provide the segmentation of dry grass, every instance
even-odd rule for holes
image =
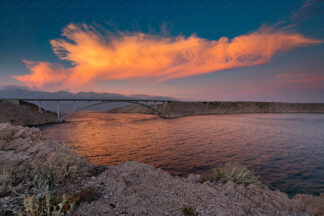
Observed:
[[[59,183],[64,181],[64,179],[68,176],[71,171],[70,170],[67,166],[65,161],[58,161],[57,159],[57,155],[55,154],[51,154],[47,157],[39,160],[33,161],[31,163],[31,169],[26,173],[28,178],[33,184],[39,188],[45,189],[47,188],[48,189],[59,184]]]
[[[84,175],[87,171],[88,162],[83,159],[72,150],[63,146],[61,146],[51,150],[46,156],[29,161],[28,165],[24,171],[16,172],[12,169],[4,169],[0,172],[0,215],[61,215],[69,212],[80,197],[80,194],[72,192],[72,196],[68,194],[71,192],[64,194],[65,189],[65,185],[74,181],[76,177]],[[30,188],[20,192],[16,192],[14,187],[18,185],[24,185],[25,188]],[[12,201],[6,202],[1,199],[2,196],[9,196]],[[61,191],[59,195],[54,195],[56,191]]]
[[[184,208],[183,206],[182,212],[184,216],[196,216],[195,210],[191,207],[189,206],[185,206]]]
[[[73,209],[75,205],[78,201],[80,197],[81,196],[77,194],[75,195],[68,195],[64,194],[63,196],[52,196],[46,193],[45,197],[29,196],[24,197],[24,208],[19,212],[19,216],[44,216],[51,215],[53,216],[66,215],[70,214]]]
[[[10,168],[5,168],[0,171],[0,197],[4,196],[8,191],[8,190],[12,185],[13,184],[12,180],[12,176],[14,176],[14,170]]]
[[[225,166],[217,168],[211,170],[211,172],[203,176],[202,179],[204,181],[209,181],[215,183],[225,183],[228,181],[232,181],[238,184],[243,184],[246,186],[252,184],[259,185],[263,185],[260,181],[258,176],[254,175],[253,171],[247,169],[247,167],[239,164],[237,163],[229,163],[225,165]]]
[[[45,157],[34,160],[30,162],[30,167],[25,174],[25,178],[35,186],[43,191],[47,191],[57,186],[65,183],[68,179],[72,179],[73,176],[77,176],[82,170],[86,165],[86,161],[77,155],[71,150],[65,147],[58,149],[54,150]]]
[[[68,195],[70,194],[57,195],[53,195],[53,191],[58,188],[62,188],[67,183],[74,179],[74,177],[79,176],[83,169],[86,165],[86,161],[85,161],[68,148],[60,148],[44,157],[30,162],[30,168],[25,173],[25,179],[40,191],[38,194],[27,195],[23,197],[23,207],[20,212],[20,216],[31,215],[39,216],[52,215],[64,215],[69,213],[80,198],[80,194]]]
[[[0,171],[0,215],[16,215],[17,213],[16,209],[16,205],[15,203],[19,202],[19,198],[14,197],[8,201],[5,200],[6,197],[12,193],[16,194],[15,190],[13,190],[13,186],[15,183],[13,179],[13,176],[15,176],[15,173],[13,169],[9,168],[5,168]]]
[[[88,162],[83,159],[72,150],[66,147],[61,147],[54,150],[54,149],[44,157],[36,158],[28,162],[25,169],[21,171],[17,172],[12,168],[9,169],[7,168],[0,170],[0,188],[14,186],[20,184],[27,184],[37,188],[38,189],[43,191],[47,191],[59,185],[61,185],[67,180],[73,180],[73,176],[77,176],[82,174],[85,170],[87,168]],[[0,193],[0,197],[5,194]]]

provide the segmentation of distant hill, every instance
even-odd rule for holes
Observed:
[[[76,98],[83,99],[90,99],[88,98],[95,99],[146,99],[167,100],[174,100],[173,98],[167,97],[158,96],[154,96],[139,94],[127,95],[108,93],[87,92],[83,92],[73,93],[66,91],[48,92],[30,89],[29,88],[13,86],[7,86],[0,90],[0,98],[13,98],[11,99],[20,98],[48,98],[53,99],[57,98],[64,99]],[[89,110],[107,110],[126,105],[125,103],[113,103],[111,104],[105,104],[91,108]],[[72,102],[61,102],[61,112],[68,112],[73,110],[73,106]],[[42,102],[42,106],[46,109],[52,111],[56,111],[56,102]],[[77,106],[86,104],[89,102],[78,102]]]
[[[33,126],[45,124],[49,123],[53,123],[57,122],[57,117],[56,113],[42,109],[40,113],[39,111],[39,107],[35,105],[30,103],[23,102],[17,103],[12,102],[3,100],[4,101],[0,100],[0,123],[9,123],[14,125]]]
[[[197,115],[220,114],[248,113],[324,113],[324,103],[294,103],[272,102],[233,102],[216,101],[212,102],[169,102],[165,108],[163,112],[162,117],[176,117]],[[154,112],[148,108],[136,105],[126,105],[128,106],[113,109],[109,112],[116,113],[136,113],[153,114]],[[158,109],[161,110],[163,105],[158,105]]]

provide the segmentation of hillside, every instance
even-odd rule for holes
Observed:
[[[52,123],[57,122],[57,118],[56,113],[43,109],[42,108],[40,113],[39,111],[39,107],[34,104],[29,103],[21,101],[17,104],[6,100],[0,100],[0,123],[10,123],[14,125],[31,126],[39,125],[48,123]]]
[[[220,114],[249,113],[324,113],[324,103],[292,103],[270,102],[169,102],[164,111],[162,115],[164,117],[175,117],[195,115]],[[123,107],[113,109],[109,112],[118,113],[137,113],[154,114],[153,110],[137,105],[131,105]],[[158,105],[160,111],[163,105]]]

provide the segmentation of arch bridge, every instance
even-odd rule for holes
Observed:
[[[142,99],[57,99],[31,98],[21,98],[17,99],[1,99],[4,100],[9,101],[16,104],[19,104],[19,101],[32,102],[36,103],[38,104],[39,112],[43,111],[42,110],[42,102],[47,102],[51,101],[57,103],[57,117],[59,121],[63,121],[75,113],[88,108],[104,104],[113,103],[127,103],[140,105],[146,107],[150,109],[156,114],[160,116],[163,114],[169,102],[172,102],[169,100],[152,100],[146,99],[148,100]],[[61,102],[73,102],[73,111],[64,115],[61,115]],[[76,106],[76,102],[89,102],[88,104],[84,105]],[[162,104],[162,106],[158,106],[158,104]]]

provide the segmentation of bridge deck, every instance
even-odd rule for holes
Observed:
[[[61,121],[65,121],[63,120],[76,112],[81,110],[87,108],[98,105],[107,103],[120,102],[131,103],[141,105],[150,109],[159,114],[159,115],[163,113],[166,108],[167,104],[171,102],[177,102],[174,100],[170,100],[148,99],[113,99],[103,98],[99,99],[99,98],[95,99],[91,98],[87,99],[83,98],[0,98],[0,100],[15,101],[19,102],[20,101],[25,101],[32,102],[30,101],[38,102],[39,113],[40,112],[42,111],[42,102],[48,101],[46,102],[52,101],[57,103],[57,118]],[[60,115],[60,102],[62,102],[65,101],[73,102],[73,112],[62,117]],[[89,102],[89,104],[87,105],[79,106],[77,109],[76,104],[76,102],[81,102],[79,101]],[[157,103],[162,103],[162,106],[161,110],[157,109]],[[154,103],[154,107],[153,107],[145,103]],[[95,102],[96,103],[91,103],[91,102]]]
[[[13,100],[32,101],[98,101],[96,102],[105,101],[124,102],[130,101],[135,102],[141,101],[142,102],[175,102],[175,100],[171,100],[147,99],[94,99],[76,98],[0,98],[0,100]]]

